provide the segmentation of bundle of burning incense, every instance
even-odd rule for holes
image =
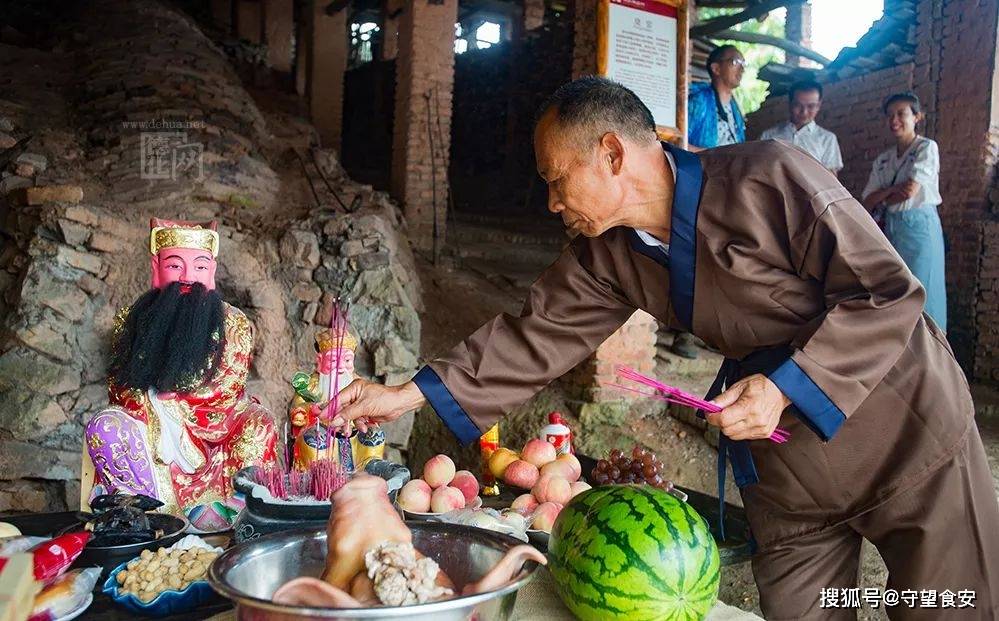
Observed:
[[[261,466],[257,472],[257,483],[266,487],[271,496],[282,500],[288,498],[288,490],[286,486],[286,473],[283,467],[279,465]]]
[[[708,401],[701,399],[682,390],[641,374],[629,367],[619,366],[616,370],[619,377],[623,379],[632,381],[654,389],[651,393],[618,384],[608,384],[608,386],[631,392],[662,401],[690,407],[712,413],[718,412],[723,409]],[[785,443],[790,437],[790,432],[778,426],[769,439],[774,442],[780,444]]]
[[[331,460],[325,459],[320,459],[312,462],[309,467],[309,474],[311,481],[311,494],[317,499],[328,500],[334,492],[340,489],[347,482],[347,473],[337,464]]]
[[[308,496],[311,492],[311,481],[308,473],[292,468],[288,473],[288,480],[291,496],[302,497]]]

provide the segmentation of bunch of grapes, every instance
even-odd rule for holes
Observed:
[[[591,478],[596,485],[635,483],[644,483],[665,491],[672,489],[674,484],[662,477],[663,464],[655,454],[636,444],[631,453],[630,459],[625,453],[619,449],[612,450],[608,459],[600,459],[591,474]]]

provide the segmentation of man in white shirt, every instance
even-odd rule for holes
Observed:
[[[843,163],[837,138],[833,133],[817,125],[814,120],[821,108],[822,86],[816,81],[801,81],[792,85],[789,94],[790,121],[768,128],[761,136],[759,140],[777,139],[786,141],[813,156],[828,169],[835,174],[843,167]]]

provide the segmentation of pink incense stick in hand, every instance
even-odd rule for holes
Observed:
[[[678,388],[670,386],[655,379],[641,374],[630,368],[620,365],[617,369],[617,375],[623,379],[629,380],[653,388],[654,392],[650,393],[618,384],[608,384],[609,386],[635,393],[651,398],[690,407],[712,413],[719,412],[723,409],[715,404],[690,394]],[[790,432],[778,426],[769,439],[774,442],[780,444],[787,442],[790,437]]]

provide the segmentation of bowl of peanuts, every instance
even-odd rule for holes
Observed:
[[[212,547],[197,535],[188,535],[171,546],[154,550],[143,550],[139,556],[115,568],[104,583],[103,592],[120,605],[133,612],[149,616],[162,616],[189,611],[217,597],[207,581],[208,568],[223,549],[218,547]]]

